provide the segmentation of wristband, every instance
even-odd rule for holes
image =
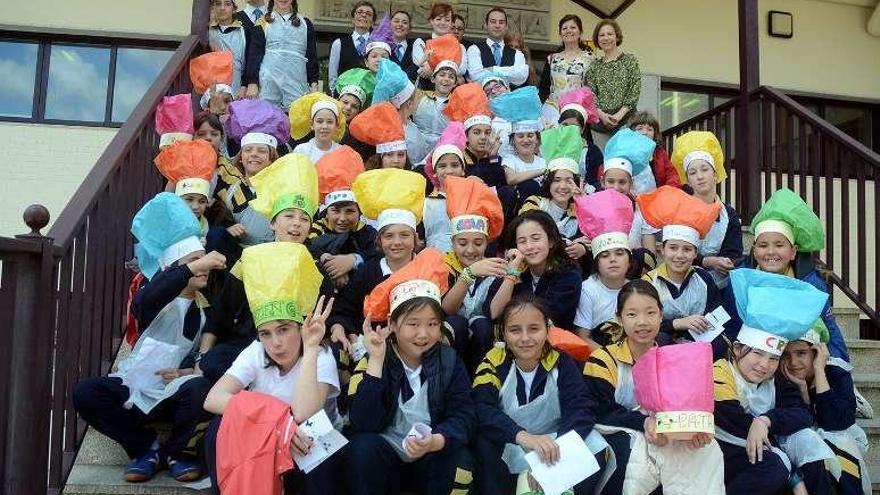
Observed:
[[[477,277],[475,276],[470,267],[465,267],[461,273],[461,277],[466,281],[469,286],[475,283]]]
[[[506,273],[507,276],[519,277],[523,273],[520,271],[515,269],[509,268],[508,269]]]
[[[519,283],[520,280],[519,276],[509,274],[504,276],[504,279],[512,282],[515,284]]]

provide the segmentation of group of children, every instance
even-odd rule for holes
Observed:
[[[671,157],[657,143],[660,127],[650,115],[639,113],[600,150],[588,136],[598,111],[588,87],[561,96],[559,122],[543,122],[536,88],[511,89],[505,75],[489,70],[479,82],[458,84],[463,49],[452,35],[437,36],[420,47],[436,89],[418,90],[401,66],[388,59],[388,42],[373,39],[364,46],[365,66],[338,74],[334,97],[313,91],[287,101],[264,95],[263,75],[275,34],[264,26],[266,52],[257,84],[252,67],[235,65],[235,80],[212,85],[200,100],[204,112],[193,117],[190,94],[167,97],[156,111],[161,148],[154,162],[169,186],[143,206],[131,223],[139,275],[134,282],[132,348],[110,376],[87,379],[76,387],[73,403],[85,422],[122,445],[131,460],[123,475],[130,482],[147,481],[165,467],[179,482],[209,477],[216,493],[542,493],[527,454],[552,467],[564,456],[556,438],[574,430],[600,468],[570,487],[569,493],[686,494],[869,493],[865,434],[855,423],[857,404],[845,342],[829,308],[827,287],[811,259],[824,245],[823,224],[795,192],[777,190],[753,220],[754,247],[744,258],[740,217],[714,191],[727,177],[721,145],[711,132],[693,131],[677,138]],[[282,30],[311,29],[282,17]],[[167,436],[152,429],[156,422],[171,423]],[[331,449],[333,434],[347,440],[341,450]],[[219,26],[235,25],[226,14],[214,16]],[[221,27],[211,37],[243,36]],[[242,40],[224,41],[234,53]]]

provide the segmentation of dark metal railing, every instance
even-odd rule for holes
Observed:
[[[9,393],[0,394],[0,493],[61,493],[86,429],[72,407],[72,390],[81,379],[107,373],[121,341],[127,289],[131,275],[123,263],[132,256],[131,218],[144,202],[162,189],[164,183],[152,163],[159,144],[154,125],[155,109],[163,96],[192,92],[187,63],[204,49],[199,36],[191,35],[183,40],[173,56],[93,167],[45,237],[38,232],[48,224],[48,214],[43,207],[31,207],[24,217],[33,233],[14,239],[0,238],[0,320],[7,322],[0,334],[0,383]]]
[[[761,204],[751,204],[744,192],[749,184],[763,192],[758,199],[766,199],[777,189],[787,187],[799,193],[823,219],[826,231],[826,248],[819,253],[819,260],[829,272],[828,279],[876,325],[880,325],[877,288],[880,283],[880,265],[876,249],[880,244],[880,226],[876,214],[880,206],[880,156],[853,138],[776,89],[764,86],[749,94],[750,112],[757,115],[758,154],[760,177],[738,171],[749,169],[737,161],[734,130],[739,101],[734,99],[664,131],[665,144],[671,153],[676,137],[690,130],[708,130],[714,132],[721,142],[730,178],[718,193],[741,212],[756,212]],[[747,225],[751,218],[744,214],[743,223]]]

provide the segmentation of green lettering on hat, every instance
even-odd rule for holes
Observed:
[[[272,216],[273,219],[282,211],[289,209],[297,209],[303,211],[311,218],[313,217],[316,211],[316,206],[305,195],[298,193],[290,193],[279,196],[275,201],[273,205]]]
[[[258,328],[265,323],[278,320],[290,320],[301,324],[304,320],[304,315],[302,314],[294,301],[270,301],[252,309],[255,326]]]

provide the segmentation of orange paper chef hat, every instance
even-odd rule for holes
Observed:
[[[663,229],[663,241],[675,239],[685,241],[699,247],[701,238],[707,234],[720,213],[721,206],[719,202],[708,204],[697,198],[686,193],[678,188],[670,186],[663,186],[651,192],[640,195],[637,200],[641,212],[645,220],[654,227]]]
[[[233,77],[233,53],[230,51],[217,51],[204,54],[194,58],[190,62],[190,78],[196,93],[202,94],[215,84],[222,84],[231,85]]]
[[[371,106],[353,118],[350,127],[350,134],[360,141],[376,147],[377,155],[395,151],[406,150],[405,132],[403,122],[397,110],[392,103],[385,101]]]
[[[344,202],[358,202],[351,188],[352,184],[357,176],[365,170],[362,158],[353,148],[344,145],[339,148],[323,156],[315,165],[317,170],[320,199],[326,207],[335,203]]]
[[[466,130],[475,125],[482,124],[491,125],[492,112],[490,108],[488,99],[482,87],[479,83],[474,82],[461,85],[454,89],[443,112],[450,120],[462,122]]]
[[[481,233],[488,236],[489,240],[494,240],[501,234],[504,224],[504,218],[502,206],[498,195],[481,182],[472,178],[465,178],[450,176],[445,179],[446,191],[446,207],[448,216],[451,220],[451,227],[452,236],[462,233],[471,232]]]
[[[177,141],[161,150],[153,161],[162,175],[172,182],[176,183],[175,192],[178,196],[195,193],[211,197],[211,181],[217,165],[217,154],[213,146],[205,140],[199,139],[191,141]]]
[[[426,248],[415,257],[412,261],[374,288],[364,302],[364,315],[374,321],[387,321],[396,308],[406,301],[421,297],[428,298],[440,303],[442,296],[448,288],[448,272],[441,252],[433,248]]]
[[[429,39],[426,43],[426,52],[429,52],[428,62],[433,74],[445,67],[453,68],[457,74],[461,65],[462,53],[461,46],[459,41],[452,33]]]

